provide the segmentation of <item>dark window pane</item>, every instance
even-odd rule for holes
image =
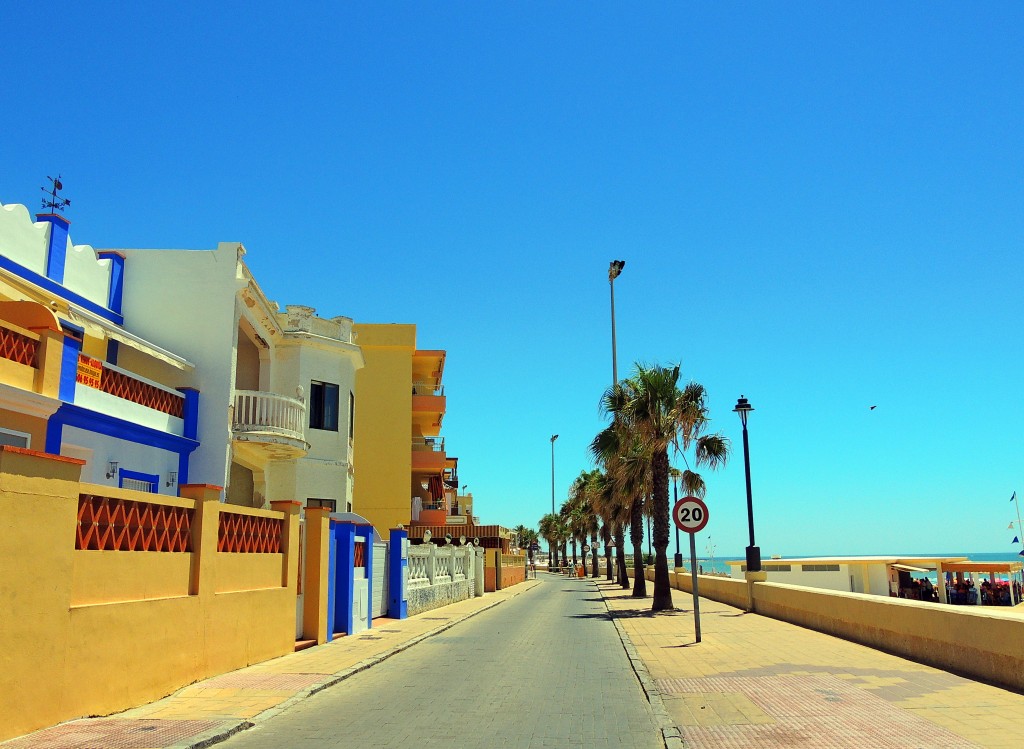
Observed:
[[[324,412],[322,428],[326,430],[338,431],[339,405],[339,385],[324,383],[323,410]]]
[[[322,383],[314,382],[311,383],[309,404],[310,428],[323,429],[323,415],[324,387]]]

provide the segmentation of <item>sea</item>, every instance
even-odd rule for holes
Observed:
[[[926,552],[902,553],[898,556],[911,557],[917,556],[924,557],[965,556],[971,561],[984,562],[998,562],[1002,561],[1013,562],[1024,562],[1024,557],[1016,552],[948,552],[936,553]],[[713,573],[731,575],[731,568],[727,562],[734,561],[745,561],[745,557],[698,557],[697,562],[702,568],[705,574]],[[783,561],[787,558],[801,558],[830,556],[822,554],[813,554],[803,555],[796,554],[783,556],[781,560],[772,560],[763,557],[762,562]],[[689,568],[689,556],[684,554],[683,560],[685,566]],[[836,555],[837,556],[877,556],[871,554],[855,555]],[[936,583],[935,573],[931,573],[930,578]]]

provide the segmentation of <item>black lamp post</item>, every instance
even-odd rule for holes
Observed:
[[[680,551],[680,530],[677,525],[675,528],[675,543],[676,549],[674,557],[674,566],[677,570],[683,567],[682,555]],[[678,503],[678,492],[679,478],[677,476],[673,478],[674,502]]]
[[[753,517],[748,438],[747,423],[748,415],[753,409],[746,398],[741,395],[734,409],[738,414],[742,422],[743,434],[744,459],[746,482],[747,508],[749,532],[749,544],[746,550],[746,568],[748,572],[761,572],[761,562],[760,549],[755,545],[754,522]]]

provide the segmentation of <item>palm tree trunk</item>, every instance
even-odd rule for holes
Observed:
[[[630,587],[627,568],[625,560],[625,537],[626,529],[625,525],[620,523],[617,529],[617,537],[618,541],[616,549],[618,582],[621,588],[625,590]]]
[[[637,598],[646,597],[646,579],[644,573],[642,554],[643,528],[643,503],[642,498],[638,497],[633,501],[631,509],[630,530],[631,541],[633,546],[633,557],[634,577],[632,597]]]
[[[599,577],[598,567],[597,542],[597,531],[595,527],[591,532],[591,555],[592,559],[591,570],[592,572],[591,577],[595,579]]]
[[[604,543],[604,573],[607,580],[611,581],[611,529],[607,523],[601,523],[601,539]]]
[[[558,567],[558,550],[557,543],[553,540],[549,538],[549,571]]]
[[[671,591],[671,584],[668,570],[667,551],[669,540],[669,513],[668,500],[669,462],[667,449],[655,451],[652,458],[653,518],[653,544],[655,552],[655,569],[652,611],[674,610]]]

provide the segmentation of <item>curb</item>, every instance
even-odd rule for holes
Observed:
[[[633,670],[659,724],[665,749],[685,749],[687,745],[683,738],[680,730],[671,719],[666,709],[659,689],[651,677],[647,668],[618,618],[614,616],[602,591],[602,598],[609,616],[615,627]]]
[[[320,692],[332,687],[369,668],[430,638],[534,588],[540,583],[532,580],[533,584],[519,588],[505,597],[466,614],[457,619],[451,620],[413,638],[330,676],[327,681],[296,693],[285,701],[258,714],[249,719],[240,721],[225,728],[214,729],[208,736],[194,737],[185,743],[175,744],[165,749],[204,749],[224,741],[241,732],[257,726],[270,720],[304,700]]]

